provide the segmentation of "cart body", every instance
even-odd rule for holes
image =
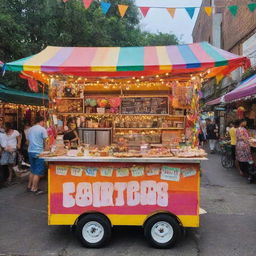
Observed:
[[[183,227],[199,227],[199,195],[200,173],[200,159],[176,159],[160,158],[156,159],[146,158],[121,159],[113,158],[80,158],[60,157],[46,159],[49,163],[49,169],[48,198],[49,202],[48,209],[48,221],[49,225],[73,225],[78,221],[79,217],[89,213],[100,213],[106,216],[110,222],[112,226],[120,225],[143,226],[149,217],[159,213],[167,213],[175,217]]]

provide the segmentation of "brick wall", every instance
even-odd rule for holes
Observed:
[[[249,37],[256,32],[256,10],[252,14],[248,9],[246,5],[251,2],[247,0],[215,0],[215,5],[221,7],[216,10],[223,13],[222,30],[222,48],[228,51],[233,52],[237,54],[242,54],[242,49],[241,44]],[[201,9],[192,34],[194,42],[205,41],[212,42],[212,18],[207,16],[202,7]],[[239,9],[237,14],[234,18],[229,12],[228,8],[224,8],[220,6],[226,7],[230,5],[238,5]],[[203,0],[202,6],[209,6],[211,2],[210,0]],[[246,6],[240,6],[244,4]]]
[[[207,15],[203,9],[202,7],[199,12],[197,20],[192,33],[193,41],[196,42],[206,41],[210,43],[212,43],[212,17]],[[211,2],[211,0],[203,0],[202,2],[202,6],[210,6]]]
[[[234,4],[235,5],[240,5],[237,15],[234,18],[226,7],[224,10],[223,15],[223,40],[224,44],[223,46],[225,50],[231,51],[235,53],[242,54],[240,44],[244,41],[251,35],[255,32],[256,28],[256,12],[250,12],[246,5],[250,2],[247,0],[227,0],[225,2],[226,6]],[[240,6],[244,4],[246,6]]]

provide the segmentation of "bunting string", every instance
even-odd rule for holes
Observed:
[[[176,11],[177,9],[181,9],[185,10],[188,15],[191,19],[193,19],[195,12],[196,9],[198,9],[202,8],[204,11],[206,15],[210,17],[215,9],[220,8],[224,8],[226,7],[229,11],[231,16],[235,17],[239,11],[239,10],[242,6],[243,7],[247,8],[252,14],[256,9],[256,3],[250,3],[248,4],[240,5],[218,6],[202,6],[184,7],[180,7],[148,6],[137,6],[140,10],[144,18],[145,17],[146,17],[150,9],[166,9],[169,14],[173,19],[175,17]],[[117,8],[122,19],[124,17],[129,7],[128,5],[119,4],[118,3]],[[102,12],[106,15],[111,7],[112,5],[113,4],[107,2],[101,1],[100,4]],[[88,9],[91,5],[94,0],[82,0],[85,8]],[[73,0],[63,0],[64,3],[66,3]]]

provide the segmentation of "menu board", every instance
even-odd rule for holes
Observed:
[[[121,114],[168,114],[168,97],[129,97],[125,98],[122,98],[121,107]]]

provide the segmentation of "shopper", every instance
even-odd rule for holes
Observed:
[[[209,119],[208,118],[207,130],[206,128],[207,132],[207,138],[209,141],[209,145],[211,153],[214,153],[215,151],[216,139],[217,141],[218,135],[218,126]]]
[[[243,175],[249,175],[250,173],[250,168],[254,167],[253,166],[253,161],[250,147],[249,140],[249,135],[245,127],[246,127],[247,123],[246,120],[242,119],[239,123],[239,127],[236,131],[236,159],[238,160],[241,172],[240,174]]]
[[[67,123],[68,129],[64,134],[63,139],[66,146],[73,148],[71,147],[76,147],[80,144],[80,140],[78,134],[76,130],[76,123],[72,120]]]
[[[200,121],[199,128],[199,135],[198,133],[199,143],[202,148],[203,147],[206,140],[206,124],[205,120],[201,120],[203,121]]]
[[[5,182],[8,177],[8,171],[6,167],[7,166],[0,165],[0,185],[1,185]],[[0,158],[1,160],[1,155],[3,151],[3,150],[6,146],[6,140],[4,135],[5,134],[0,132]]]
[[[29,130],[31,127],[30,123],[26,121],[24,123],[24,128],[22,130],[21,148],[21,151],[24,162],[27,163],[29,162],[28,155],[28,134]]]
[[[29,176],[29,180],[27,188],[27,191],[31,191],[37,195],[43,194],[45,192],[38,188],[40,178],[44,176],[45,167],[44,160],[38,157],[39,154],[44,151],[44,150],[46,146],[46,140],[48,137],[46,129],[44,127],[44,118],[42,117],[37,117],[36,120],[36,124],[32,127],[29,129],[28,136],[29,145],[28,150],[29,159],[31,167],[31,172]]]
[[[229,138],[230,136],[230,141],[232,153],[232,154],[234,161],[236,157],[235,156],[236,140],[236,130],[235,126],[233,122],[230,122],[228,132]]]
[[[3,120],[4,119],[0,118],[0,133],[5,133],[4,124]]]
[[[21,138],[20,134],[16,129],[15,131],[10,123],[6,123],[5,126],[5,133],[3,137],[5,141],[5,146],[1,156],[1,165],[8,165],[8,169],[9,173],[8,178],[8,183],[9,185],[12,181],[14,175],[14,171],[13,168],[16,164],[17,154],[17,150],[19,150],[21,145]]]

